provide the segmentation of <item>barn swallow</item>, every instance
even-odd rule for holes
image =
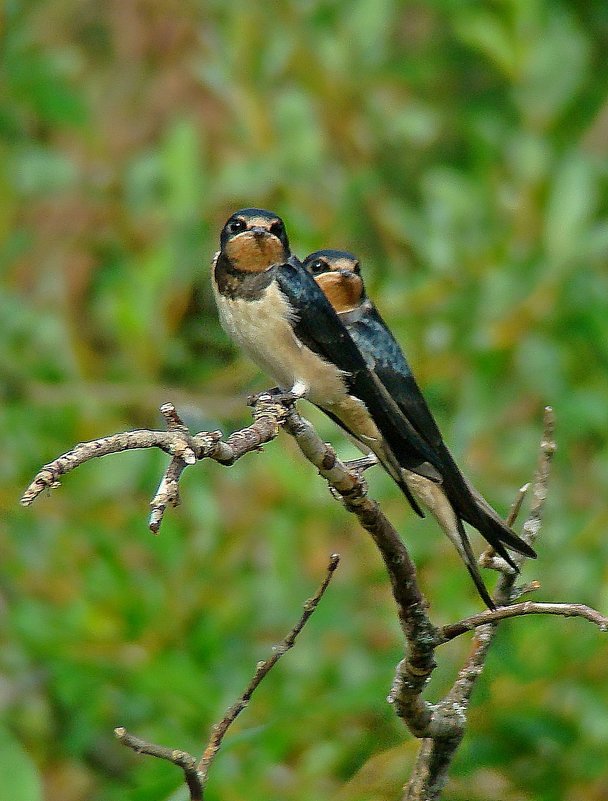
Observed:
[[[463,525],[463,520],[472,525],[513,568],[517,569],[505,546],[532,558],[536,556],[534,550],[511,530],[461,473],[446,445],[400,347],[365,291],[358,260],[349,251],[321,250],[310,254],[303,262],[305,268],[314,278],[345,325],[366,361],[368,368],[387,389],[403,416],[407,418],[437,456],[432,463],[438,468],[442,478],[441,484],[405,469],[403,475],[411,492],[420,504],[431,512],[459,552],[483,600],[492,609],[494,605],[481,578],[474,555]]]
[[[390,394],[368,366],[348,331],[315,281],[291,252],[283,221],[276,214],[262,209],[248,208],[235,212],[226,223],[220,236],[220,249],[214,257],[212,283],[221,323],[226,331],[257,365],[294,398],[304,397],[317,406],[375,455],[402,490],[417,513],[422,512],[403,476],[403,467],[433,482],[441,479],[434,450],[407,420],[403,419]],[[399,453],[394,452],[393,442],[398,445]]]

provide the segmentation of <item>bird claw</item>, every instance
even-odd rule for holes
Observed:
[[[297,400],[301,399],[302,396],[296,393],[289,391],[278,391],[274,396],[273,394],[273,399],[277,401],[286,405],[293,405]]]
[[[353,472],[360,476],[362,476],[365,470],[378,464],[378,459],[373,452],[362,457],[350,460],[344,462],[345,467],[351,472]]]
[[[303,396],[302,395],[292,391],[285,391],[278,387],[276,387],[254,394],[248,396],[247,401],[247,406],[253,406],[264,396],[270,396],[273,401],[287,405],[292,405]]]

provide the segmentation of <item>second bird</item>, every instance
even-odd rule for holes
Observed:
[[[516,567],[505,546],[528,557],[536,557],[534,550],[511,530],[461,473],[446,445],[399,345],[374,305],[366,295],[358,260],[350,252],[335,250],[322,250],[310,254],[304,261],[304,266],[315,279],[355,341],[368,366],[391,395],[400,413],[407,419],[438,457],[434,463],[441,473],[442,483],[431,481],[404,468],[403,476],[409,489],[420,504],[431,512],[459,552],[482,598],[491,609],[494,605],[480,575],[472,549],[463,525],[463,520],[472,525],[512,567]]]

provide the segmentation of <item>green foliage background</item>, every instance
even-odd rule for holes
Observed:
[[[210,292],[208,268],[224,218],[243,204],[273,208],[283,215],[298,255],[328,245],[360,253],[371,292],[404,345],[449,443],[479,488],[502,512],[534,468],[544,403],[556,407],[559,445],[539,560],[524,575],[542,582],[539,599],[586,602],[607,610],[608,368],[608,7],[604,0],[360,0],[265,2],[6,0],[0,47],[0,311],[2,547],[0,789],[1,801],[104,801],[185,798],[176,769],[129,754],[112,739],[112,727],[122,725],[153,740],[198,752],[211,725],[244,686],[255,664],[292,625],[334,550],[344,555],[338,576],[298,645],[268,678],[229,737],[213,771],[209,799],[381,801],[397,798],[417,748],[384,702],[402,648],[385,577],[374,549],[284,437],[230,469],[203,463],[184,476],[182,506],[171,512],[156,539],[146,531],[147,505],[167,459],[159,453],[128,453],[82,467],[28,511],[17,507],[18,495],[40,465],[77,442],[120,430],[158,425],[159,403],[172,399],[195,429],[234,428],[248,421],[243,396],[267,383],[233,348],[219,328]],[[608,798],[608,699],[605,639],[584,622],[531,618],[505,624],[474,698],[469,730],[445,796],[452,801],[591,801]],[[432,521],[415,520],[390,482],[376,471],[371,486],[413,551],[437,622],[453,620],[481,606],[466,573]],[[430,695],[447,689],[468,646],[464,640],[444,649]],[[322,433],[347,454],[351,448],[332,426],[311,412]]]

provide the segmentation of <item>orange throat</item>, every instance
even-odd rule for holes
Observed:
[[[363,286],[362,279],[353,272],[346,276],[340,273],[331,271],[323,274],[315,278],[316,282],[322,290],[334,309],[339,314],[349,312],[355,310],[360,304],[363,291]]]
[[[262,272],[277,264],[283,263],[285,257],[284,249],[280,240],[276,237],[271,235],[260,238],[256,237],[252,232],[246,231],[233,238],[227,245],[225,251],[228,258],[237,270],[245,272]]]

